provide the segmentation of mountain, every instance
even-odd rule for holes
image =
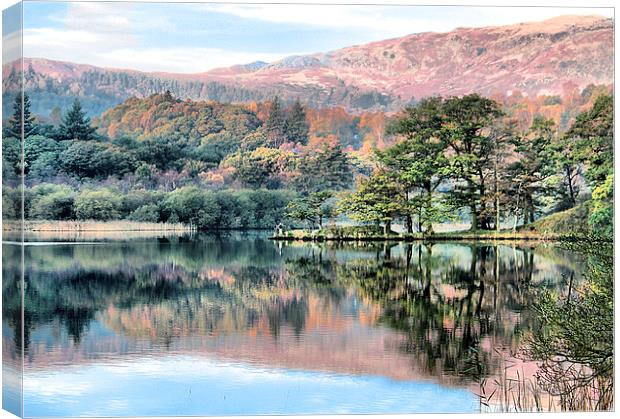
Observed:
[[[346,48],[323,54],[289,57],[250,73],[226,74],[206,72],[203,79],[231,82],[246,87],[298,85],[319,87],[327,91],[341,84],[356,87],[364,91],[376,91],[407,100],[436,94],[447,95],[462,95],[474,91],[486,95],[519,90],[532,96],[561,94],[564,84],[569,81],[583,87],[589,84],[605,84],[613,82],[613,20],[594,16],[564,16],[542,22],[483,28],[461,28],[447,33],[423,33]]]
[[[285,100],[300,98],[314,107],[342,106],[352,112],[384,110],[393,111],[419,98],[431,95],[459,95],[475,92],[490,96],[507,95],[517,91],[528,96],[561,95],[568,84],[582,89],[591,84],[613,84],[613,20],[597,16],[563,16],[541,22],[482,28],[462,28],[442,33],[427,32],[305,56],[293,56],[271,63],[258,62],[213,70],[197,74],[145,73],[129,70],[111,69],[40,59],[26,59],[26,90],[33,96],[34,112],[46,116],[55,105],[65,109],[75,96],[80,97],[90,114],[95,115],[131,96],[143,97],[168,90],[179,98],[210,99],[225,102],[263,101],[277,94]],[[7,67],[2,70],[5,94],[12,94],[17,73],[15,67]]]

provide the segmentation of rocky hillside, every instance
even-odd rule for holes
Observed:
[[[347,48],[324,54],[287,58],[249,73],[224,72],[220,71],[205,73],[204,78],[224,82],[234,80],[236,84],[248,87],[283,85],[320,87],[326,92],[341,84],[356,87],[364,91],[377,91],[406,100],[435,94],[458,95],[476,92],[487,95],[518,90],[532,96],[561,94],[564,84],[569,81],[583,87],[589,84],[605,84],[613,82],[613,21],[594,16],[590,17],[565,16],[541,22],[497,27],[459,29],[445,33],[424,33]]]
[[[594,16],[564,16],[542,22],[483,28],[460,28],[446,33],[423,33],[306,56],[293,56],[271,64],[259,62],[213,70],[199,74],[177,74],[143,73],[129,70],[109,69],[38,59],[26,59],[26,88],[33,98],[33,110],[40,115],[48,115],[55,106],[65,109],[74,96],[80,97],[91,115],[98,114],[132,96],[143,97],[168,90],[180,98],[209,99],[225,102],[263,101],[277,94],[286,100],[298,97],[314,107],[342,106],[351,111],[395,110],[417,98],[435,94],[460,95],[475,91],[485,95],[503,95],[516,91],[532,96],[562,94],[567,84],[581,89],[590,84],[611,84],[613,80],[613,20]],[[6,67],[3,71],[4,95],[13,95],[17,72],[15,68]]]

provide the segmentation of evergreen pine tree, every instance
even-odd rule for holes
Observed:
[[[13,107],[14,111],[12,116],[9,120],[4,132],[4,136],[7,137],[22,138],[22,117],[23,119],[23,133],[25,138],[35,133],[34,117],[32,115],[30,111],[30,101],[28,95],[24,93],[23,100],[23,107],[22,104],[22,97],[20,93],[16,95]]]
[[[299,100],[296,100],[287,120],[286,128],[288,141],[306,145],[308,141],[309,126],[306,120],[306,112]]]
[[[270,110],[268,118],[266,122],[267,138],[269,142],[273,147],[277,148],[287,141],[286,128],[286,118],[278,97],[276,96],[273,101]]]
[[[79,101],[77,98],[74,102],[72,107],[65,116],[60,127],[60,137],[67,140],[77,139],[78,140],[90,140],[95,138],[95,128],[90,125],[90,120],[82,109]]]

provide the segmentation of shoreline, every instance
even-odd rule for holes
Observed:
[[[459,232],[444,232],[431,235],[416,234],[390,235],[344,235],[340,236],[336,235],[313,234],[304,230],[303,232],[289,232],[293,234],[275,235],[269,237],[270,240],[279,241],[330,242],[416,242],[425,241],[423,242],[441,241],[482,241],[486,240],[507,241],[528,241],[549,242],[561,240],[563,236],[556,234],[544,234],[537,232],[471,232],[467,231]]]
[[[555,242],[567,238],[567,235],[555,233],[542,233],[534,230],[508,231],[475,231],[463,230],[438,232],[430,235],[420,233],[408,234],[393,233],[388,235],[367,233],[349,232],[341,232],[335,234],[331,232],[315,232],[300,229],[288,231],[282,234],[269,235],[267,239],[274,241],[301,242],[410,242],[502,241]],[[193,226],[182,224],[138,222],[126,220],[108,221],[60,221],[30,220],[23,223],[16,221],[3,222],[2,229],[3,233],[8,233],[32,235],[62,235],[75,236],[110,235],[119,238],[125,233],[151,235],[159,233],[176,234],[202,232]],[[207,230],[203,232],[243,231],[274,231],[269,228],[225,228]]]

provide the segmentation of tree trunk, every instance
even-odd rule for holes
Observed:
[[[566,177],[569,191],[569,195],[571,206],[573,208],[576,204],[576,200],[574,188],[573,183],[572,168],[568,165],[567,164],[565,171],[566,169]]]
[[[478,226],[478,216],[475,203],[471,203],[470,205],[471,219],[471,225],[470,230],[474,231],[477,230]]]
[[[407,214],[405,217],[405,224],[406,230],[408,234],[412,234],[413,232],[413,221],[411,215]]]
[[[495,206],[496,211],[495,222],[495,228],[498,233],[500,230],[500,209],[499,196],[500,195],[496,194]]]
[[[425,202],[426,208],[427,226],[426,231],[427,234],[432,235],[433,233],[432,218],[430,218],[430,215],[432,211],[432,188],[430,182],[429,182],[425,185],[426,193],[426,198]]]
[[[495,201],[494,199],[495,207],[495,230],[499,232],[500,230],[500,212],[499,193],[499,189],[498,166],[498,157],[497,152],[495,152],[494,165],[494,189]],[[495,145],[497,148],[497,141]]]
[[[478,189],[480,198],[480,206],[479,213],[484,214],[482,219],[480,222],[480,228],[486,230],[490,229],[489,221],[489,217],[486,210],[486,203],[484,199],[486,194],[486,190],[483,173],[482,174],[482,169],[478,168],[478,173],[479,185]]]
[[[532,195],[528,193],[527,197],[526,204],[528,208],[528,212],[527,210],[528,217],[524,218],[524,224],[534,223],[535,219],[535,210]]]
[[[478,229],[478,214],[476,206],[475,193],[475,188],[473,183],[470,180],[468,183],[468,187],[470,195],[470,201],[471,221],[471,225],[470,230],[474,231]]]
[[[389,220],[385,222],[384,227],[384,235],[388,236],[387,235],[391,232],[391,220]]]

